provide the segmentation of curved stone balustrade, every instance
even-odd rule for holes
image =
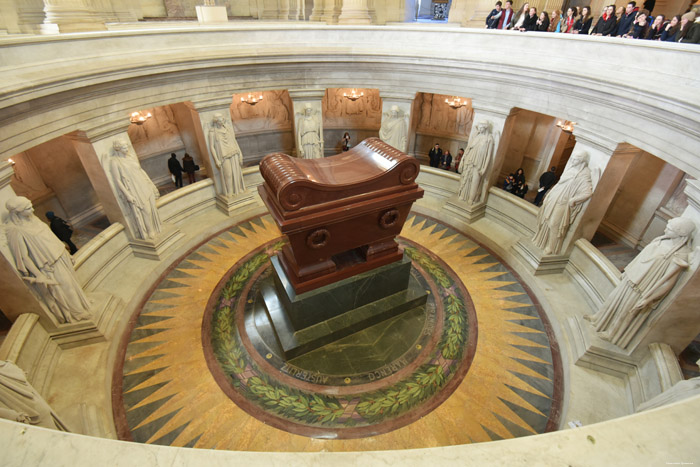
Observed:
[[[496,444],[490,443],[411,451],[411,460],[443,458],[456,459],[464,456],[493,464],[512,464],[515,459],[527,459],[528,465],[541,459],[566,461],[584,456],[592,463],[619,462],[620,445],[631,443],[623,461],[648,458],[649,449],[660,459],[666,459],[667,453],[690,455],[694,446],[687,428],[694,421],[681,418],[700,407],[700,397],[685,402],[628,418],[613,420],[581,429],[510,440]],[[173,259],[207,237],[253,212],[249,208],[229,217],[216,209],[212,180],[204,180],[162,197],[158,203],[160,213],[184,231],[185,237],[181,250],[160,262],[142,261],[137,271],[124,266],[125,257],[134,259],[123,227],[116,222],[84,247],[77,256],[76,269],[81,282],[87,290],[109,290],[116,278],[122,278],[119,290],[127,305],[108,336],[113,352],[119,342],[115,337],[151,285],[149,280],[168,268]],[[175,458],[192,462],[200,461],[213,462],[227,461],[241,453],[180,449],[111,441],[43,430],[0,420],[0,434],[13,449],[0,451],[0,462],[12,466],[17,455],[32,456],[51,445],[51,456],[77,465],[87,458],[94,462],[95,456],[118,456],[142,463],[147,456],[151,464]],[[417,181],[425,190],[425,198],[418,203],[416,208],[465,230],[504,258],[512,258],[506,238],[512,243],[521,230],[528,231],[527,225],[514,230],[517,219],[533,218],[534,207],[526,202],[497,188],[491,188],[485,219],[475,224],[467,225],[440,209],[458,186],[458,175],[440,169],[424,168]],[[596,307],[596,298],[608,294],[619,274],[601,253],[581,239],[574,247],[568,272],[581,295],[589,297],[588,304],[579,305],[590,311]],[[340,453],[298,454],[268,453],[249,453],[250,461],[323,462],[323,456],[332,455],[334,463],[345,461]],[[262,181],[257,167],[244,168],[245,183],[251,189]],[[549,314],[552,310],[537,283],[530,283]],[[396,462],[408,454],[401,451],[387,451],[381,454]],[[647,440],[643,452],[633,450],[642,440]],[[520,265],[511,265],[522,274],[528,275]],[[38,361],[35,365],[46,369],[45,363]],[[357,457],[371,454],[353,454],[352,463]],[[255,212],[263,212],[263,205],[259,204]],[[44,376],[47,381],[52,380],[50,371]],[[554,321],[556,329],[562,324]]]
[[[185,101],[197,103],[224,102],[233,93],[254,90],[359,86],[378,87],[383,92],[433,92],[469,96],[480,109],[506,110],[514,106],[579,122],[576,130],[591,144],[608,147],[627,141],[696,177],[700,176],[700,106],[691,98],[699,87],[700,49],[691,45],[625,41],[621,39],[421,27],[379,28],[272,25],[257,24],[232,27],[108,32],[48,37],[9,37],[0,39],[0,160],[71,131],[85,131],[90,138],[125,131],[130,111]],[[616,463],[653,458],[662,463],[693,454],[689,414],[700,407],[700,398],[688,402],[630,418],[575,430],[510,441],[412,452],[410,456],[451,459],[462,458],[512,464],[515,459],[546,463],[586,458],[592,463]],[[216,231],[230,226],[238,214],[218,213],[213,181],[207,179],[165,196],[157,202],[161,218],[181,228],[184,238],[177,251],[159,262],[146,262],[130,275],[119,267],[133,255],[125,229],[116,222],[76,254],[76,272],[86,291],[105,290],[112,278],[124,278],[116,292],[127,304],[113,332],[122,328],[150,285],[147,278],[159,275],[176,257]],[[458,188],[459,175],[423,166],[418,182],[427,194],[416,208],[455,225],[509,261],[512,243],[533,233],[537,208],[494,187],[490,190],[484,219],[469,225],[441,210]],[[242,453],[218,453],[122,444],[29,428],[26,437],[19,432],[26,427],[0,421],[0,432],[15,449],[0,451],[0,462],[13,465],[16,455],[33,455],[48,446],[58,450],[50,454],[72,463],[92,455],[146,456],[152,459],[225,460]],[[590,243],[580,239],[572,249],[566,270],[576,291],[585,298],[572,313],[594,310],[619,280],[617,271]],[[251,455],[251,461],[323,461],[323,453],[304,458],[264,453]],[[262,181],[257,166],[243,170],[249,192]],[[551,312],[543,287],[535,283],[532,288],[543,300],[544,308]],[[406,453],[387,452],[390,461],[401,459]],[[263,211],[260,204],[246,207],[246,213]],[[534,279],[523,267],[512,266],[525,277]],[[346,462],[357,463],[357,453]],[[503,455],[504,445],[512,457]]]
[[[108,133],[124,126],[126,117],[132,110],[185,101],[201,102],[249,90],[318,88],[356,86],[379,87],[382,92],[440,92],[471,97],[478,106],[505,108],[518,107],[578,122],[577,131],[605,147],[626,141],[672,164],[691,175],[700,175],[697,153],[700,136],[700,108],[691,97],[700,86],[696,71],[700,68],[700,50],[691,44],[676,44],[608,38],[445,28],[321,26],[317,25],[265,25],[258,24],[208,28],[193,28],[68,34],[52,37],[11,37],[0,39],[0,108],[2,159],[73,130],[83,130],[90,136]]]
[[[414,465],[443,465],[449,463],[498,466],[563,465],[655,465],[693,463],[698,455],[692,432],[700,406],[700,395],[677,403],[631,416],[574,429],[496,442],[404,451],[284,453],[224,451],[170,447],[123,442],[77,435],[0,420],[0,435],[5,445],[13,448],[0,450],[0,462],[4,465],[44,465],[49,458],[52,465],[185,465],[204,464],[212,466],[237,465],[326,465],[343,466],[391,464]]]

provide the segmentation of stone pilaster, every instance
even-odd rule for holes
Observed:
[[[86,135],[82,133],[76,133],[69,135],[73,140],[76,151],[80,159],[110,222],[118,222],[124,225],[133,253],[137,256],[152,259],[159,260],[166,256],[168,252],[183,236],[179,229],[171,224],[160,222],[161,233],[150,239],[140,238],[129,219],[129,207],[121,199],[109,173],[109,165],[114,141],[122,140],[128,146],[130,155],[138,162],[138,158],[131,144],[127,131],[128,124],[121,123],[107,128],[103,127],[100,132]]]
[[[368,3],[367,0],[344,0],[339,18],[338,19],[338,24],[371,24],[371,19],[368,7]]]
[[[216,200],[217,208],[228,215],[239,214],[245,209],[256,206],[255,193],[252,189],[233,195],[227,195],[223,183],[222,174],[212,155],[208,136],[212,126],[212,121],[215,115],[220,114],[232,132],[233,130],[230,108],[232,101],[230,96],[219,98],[193,102],[193,112],[198,115],[199,125],[202,131],[197,133],[200,148],[207,149],[202,153],[208,155],[204,158],[207,171],[213,177],[216,193]]]
[[[62,348],[68,348],[104,340],[104,331],[99,330],[96,324],[105,312],[102,301],[92,294],[88,295],[90,302],[90,310],[91,318],[71,323],[60,324],[40,297],[28,287],[27,283],[22,279],[15,266],[14,258],[8,247],[7,242],[0,242],[0,308],[2,312],[13,323],[20,315],[30,313],[38,316],[39,320],[52,339]],[[3,162],[0,165],[0,218],[3,224],[9,221],[8,212],[5,205],[8,200],[16,196],[10,185],[10,180],[13,174],[11,163]]]
[[[21,313],[33,313],[39,315],[45,324],[52,323],[38,301],[17,273],[13,263],[12,257],[5,241],[0,243],[0,250],[2,254],[0,258],[0,309],[10,321],[14,322]],[[3,161],[0,165],[0,218],[4,224],[8,214],[5,204],[8,200],[16,195],[10,185],[11,178],[14,173],[10,163]]]
[[[688,206],[681,217],[692,220],[697,225],[691,245],[696,245],[688,269],[683,274],[674,288],[655,310],[651,312],[647,323],[630,344],[631,349],[643,347],[653,342],[662,342],[670,345],[676,355],[683,351],[700,333],[700,320],[698,320],[698,303],[700,303],[700,247],[698,247],[700,240],[700,181],[688,179],[685,191],[688,198]]]
[[[484,180],[481,199],[478,203],[468,203],[459,199],[456,194],[446,202],[445,209],[460,217],[465,223],[472,223],[485,216],[488,197],[488,190],[496,181],[505,157],[505,152],[509,143],[512,124],[509,124],[509,116],[512,109],[476,101],[471,103],[474,110],[473,122],[470,135],[475,134],[475,128],[481,122],[486,122],[490,124],[494,140],[494,154],[488,172],[484,174]]]
[[[583,128],[576,127],[574,131],[577,140],[573,154],[584,152],[588,153],[590,158],[589,165],[593,186],[593,195],[586,203],[568,228],[559,251],[552,254],[547,254],[541,250],[533,243],[531,238],[521,238],[514,246],[514,250],[533,270],[535,274],[542,274],[559,273],[566,267],[570,251],[574,243],[580,238],[591,239],[602,219],[627,169],[639,152],[637,148],[624,146],[617,152],[613,164],[608,165],[617,147],[617,143],[586,132]]]
[[[304,116],[307,108],[311,109],[310,111],[313,116],[318,119],[318,133],[320,141],[320,151],[321,157],[324,157],[323,124],[322,101],[325,94],[325,89],[298,89],[294,90],[290,89],[289,94],[293,104],[296,157],[303,158],[310,158],[314,156],[308,154],[304,154],[304,150],[300,146],[300,140],[299,133],[301,120]]]
[[[90,0],[44,0],[44,11],[45,15],[44,24],[41,25],[41,33],[48,34],[105,30],[104,16],[96,9]]]

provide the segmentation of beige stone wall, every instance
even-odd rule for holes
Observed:
[[[625,176],[603,220],[603,228],[606,234],[633,247],[643,246],[643,240],[655,214],[672,192],[676,181],[683,173],[676,168],[643,151],[636,159]],[[663,232],[656,232],[656,236]]]
[[[24,154],[29,159],[45,184],[50,188],[54,196],[48,198],[45,196],[37,198],[39,202],[35,209],[37,216],[44,221],[45,211],[52,210],[69,222],[79,225],[92,219],[95,208],[99,206],[99,201],[69,137],[60,137],[27,150]]]
[[[435,143],[439,143],[443,151],[449,150],[454,158],[457,154],[459,149],[465,147],[472,127],[474,111],[471,106],[471,100],[467,98],[468,104],[458,109],[452,109],[444,100],[455,96],[450,95],[426,93],[418,93],[414,102],[412,119],[415,130],[413,145],[409,144],[409,148],[413,147],[413,153],[425,158]]]
[[[557,118],[530,111],[520,110],[511,117],[514,121],[510,140],[501,174],[501,179],[506,175],[514,172],[519,168],[523,168],[530,189],[536,188],[542,166],[548,165],[546,159],[548,155],[546,151],[552,142],[552,132]]]

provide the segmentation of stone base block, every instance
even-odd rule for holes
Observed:
[[[98,329],[103,333],[105,337],[111,337],[116,324],[120,316],[120,312],[123,308],[124,304],[123,300],[113,295],[106,292],[95,292],[87,294],[92,304],[92,312]]]
[[[78,322],[60,325],[56,330],[49,332],[50,339],[56,343],[61,349],[68,349],[106,340],[103,334],[98,328],[96,324],[90,320],[86,320]]]
[[[238,215],[248,209],[256,207],[258,205],[254,191],[246,192],[239,195],[233,196],[228,196],[220,194],[217,194],[216,199],[216,204],[218,209],[230,216],[234,214]]]
[[[184,236],[179,229],[171,225],[163,224],[161,234],[153,240],[134,239],[130,240],[130,245],[135,256],[150,259],[159,260],[163,259],[166,255],[167,250],[173,246]]]
[[[529,241],[521,239],[513,247],[514,252],[529,266],[533,269],[534,275],[553,274],[557,274],[563,272],[567,265],[569,257],[564,255],[546,255]]]
[[[261,284],[257,310],[254,311],[256,326],[271,327],[272,332],[259,328],[259,334],[275,339],[271,346],[280,350],[282,356],[286,359],[297,357],[402,313],[426,305],[427,293],[410,274],[411,263],[408,258],[303,294],[296,296],[278,260],[273,257],[273,273]]]
[[[634,408],[645,400],[643,384],[638,373],[638,362],[620,348],[598,337],[591,324],[579,317],[569,317],[565,323],[571,342],[574,360],[576,365],[614,376],[628,381],[629,395],[629,408],[632,413]]]
[[[460,217],[469,224],[474,222],[484,217],[486,213],[486,202],[475,204],[469,204],[454,196],[447,200],[444,206],[445,210],[455,214]]]

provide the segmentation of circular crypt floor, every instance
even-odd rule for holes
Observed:
[[[113,385],[113,411],[121,439],[165,445],[241,450],[288,451],[406,449],[478,442],[536,434],[556,429],[561,408],[562,375],[558,348],[545,316],[527,287],[496,256],[452,228],[417,214],[410,214],[398,241],[413,264],[411,275],[429,295],[425,308],[414,309],[287,362],[257,334],[253,311],[258,282],[270,272],[269,258],[283,245],[283,237],[268,216],[253,218],[213,237],[177,261],[156,283],[125,335]]]

